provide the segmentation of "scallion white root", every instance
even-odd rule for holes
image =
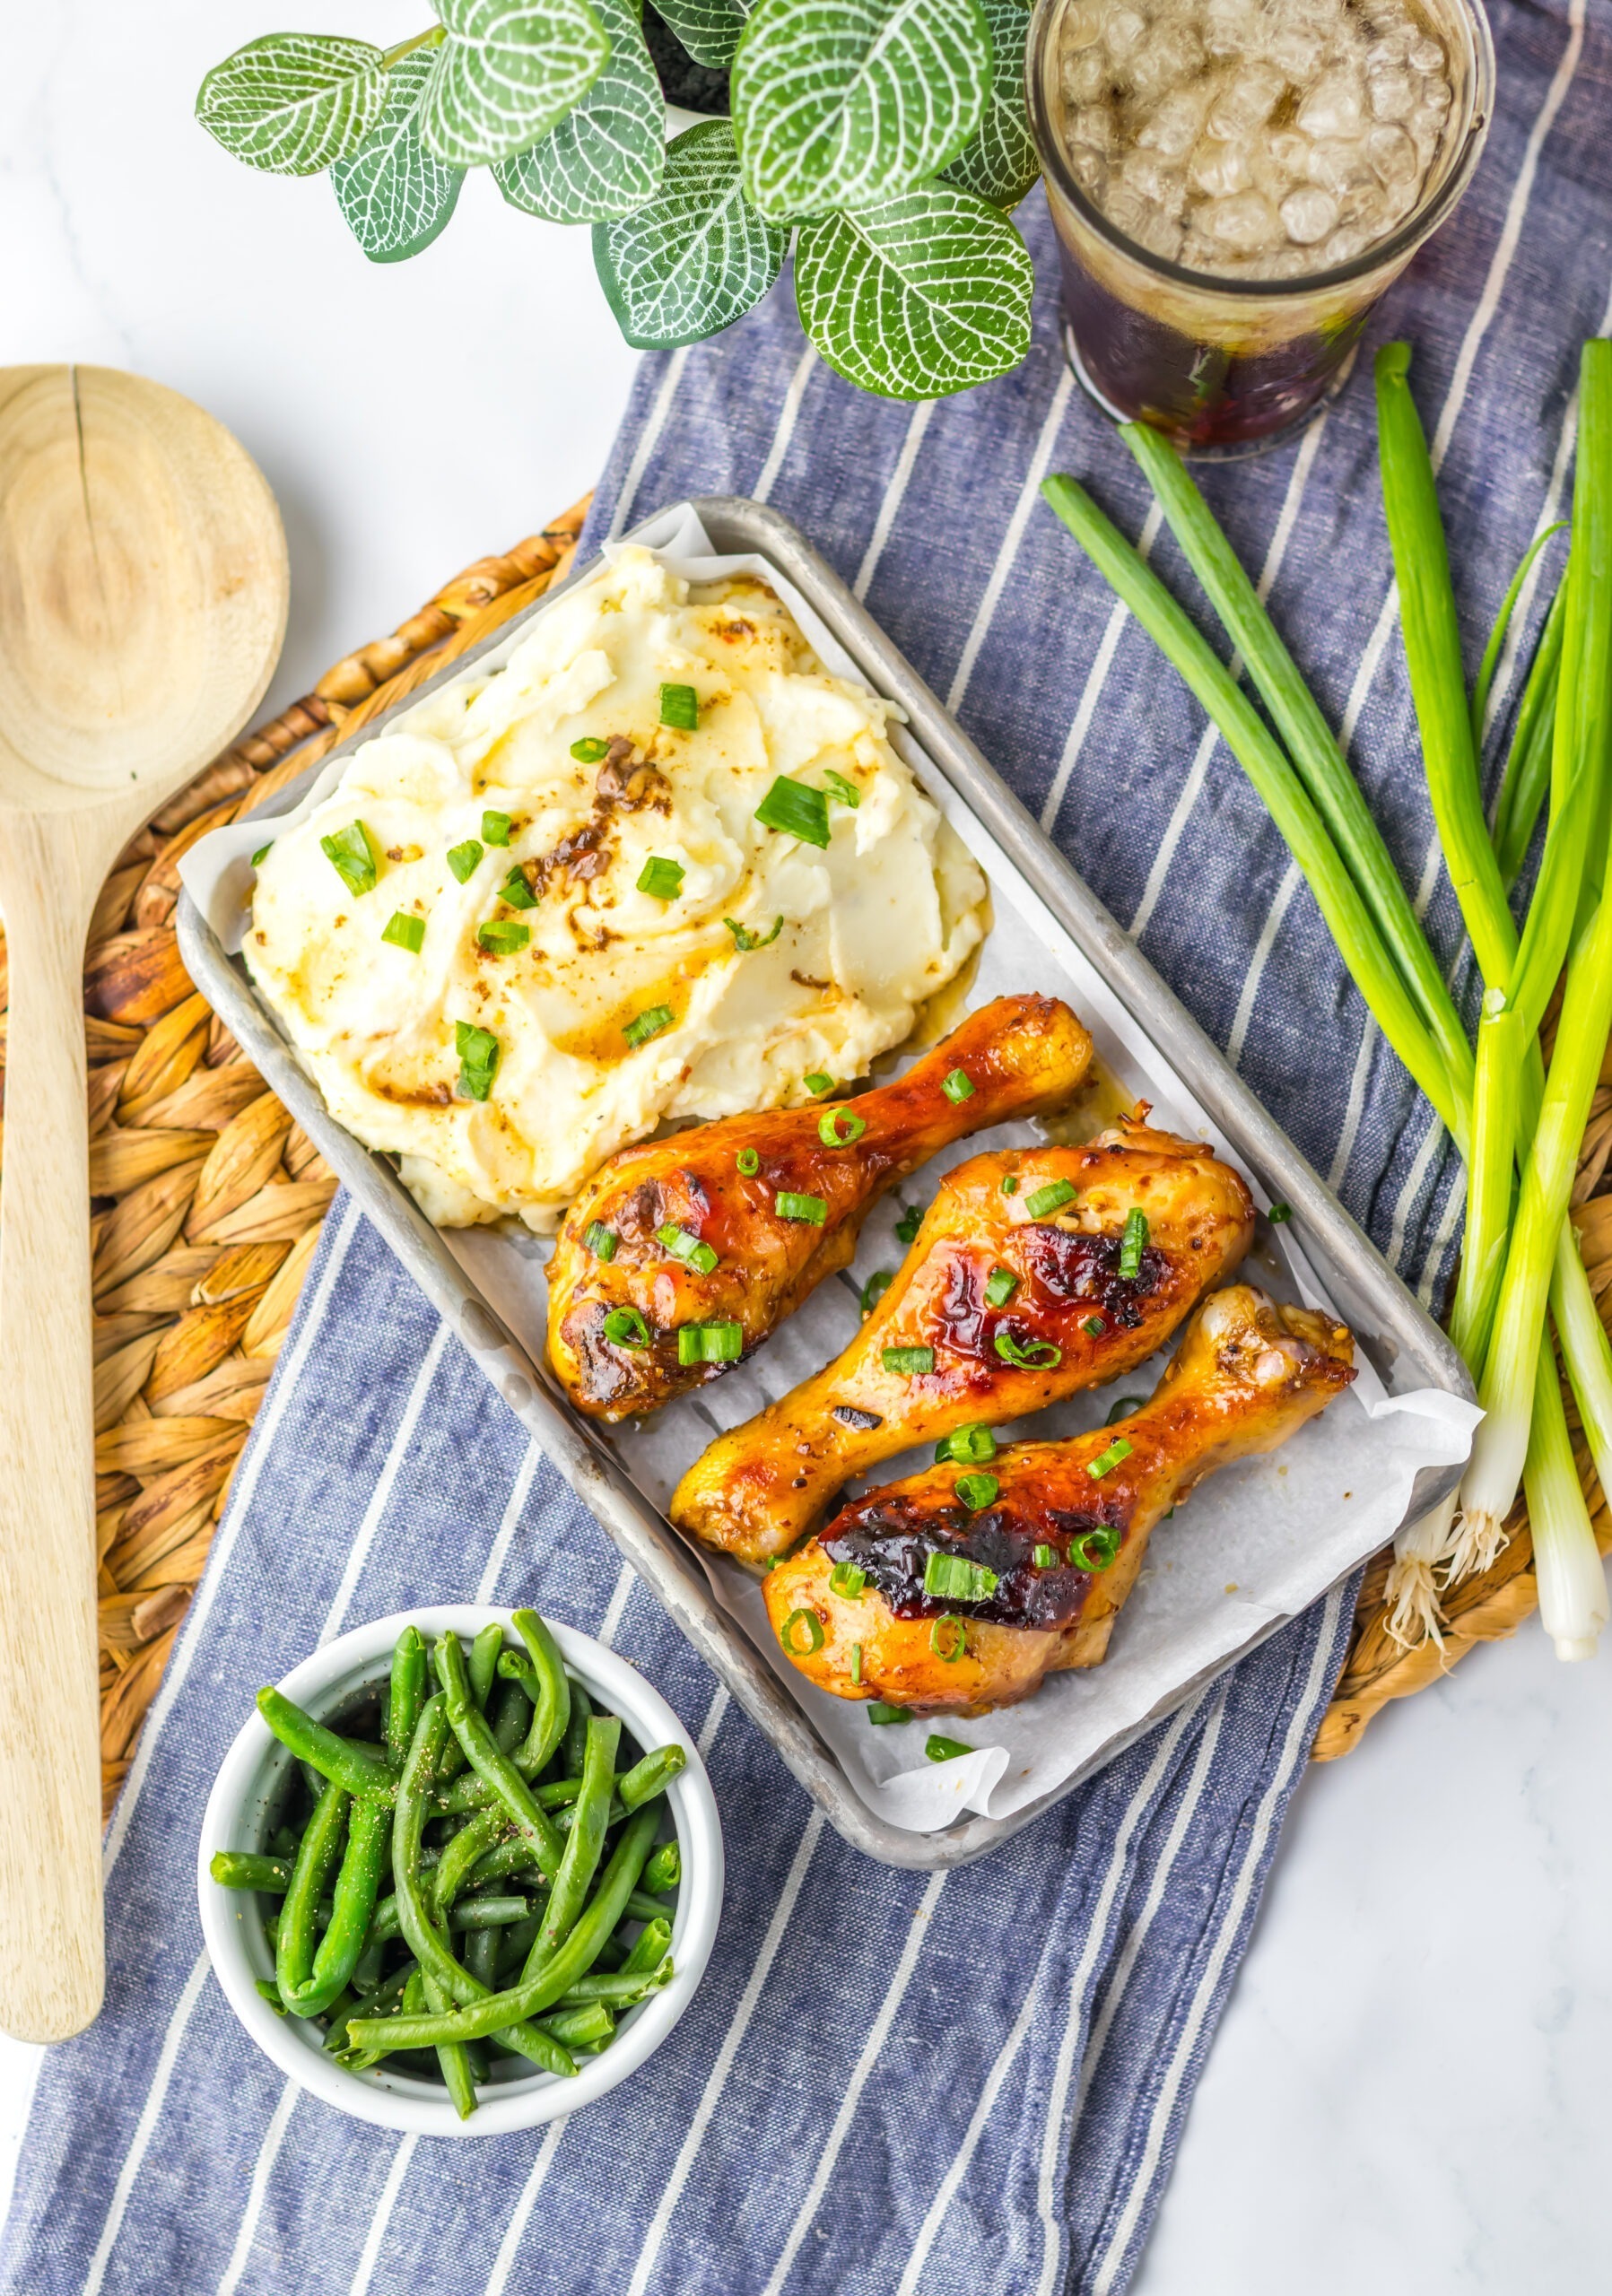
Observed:
[[[1400,1529],[1394,1541],[1394,1555],[1384,1584],[1385,1627],[1390,1638],[1408,1650],[1430,1639],[1442,1647],[1445,1621],[1439,1599],[1436,1567],[1449,1548],[1457,1497],[1452,1491],[1435,1509]]]
[[[1547,1331],[1538,1350],[1531,1428],[1529,1438],[1525,1477],[1541,1619],[1560,1659],[1575,1662],[1593,1657],[1608,1613],[1606,1577],[1578,1477],[1560,1391],[1554,1345]]]

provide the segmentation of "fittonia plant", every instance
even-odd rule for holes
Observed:
[[[466,168],[489,166],[506,201],[536,217],[592,227],[596,265],[626,339],[639,348],[685,344],[725,328],[755,305],[777,278],[794,231],[796,293],[803,326],[826,361],[856,385],[899,399],[922,399],[960,391],[1014,368],[1028,350],[1032,260],[1009,215],[1038,176],[1022,86],[1029,10],[1021,0],[667,0],[658,11],[697,65],[731,74],[731,118],[708,118],[666,143],[664,101],[635,0],[437,0],[439,22],[390,50],[338,35],[274,34],[248,44],[209,73],[198,96],[198,118],[228,152],[261,170],[300,176],[329,170],[339,207],[368,257],[384,263],[419,253],[449,221]]]

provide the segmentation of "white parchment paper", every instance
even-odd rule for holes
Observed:
[[[1051,1676],[1024,1705],[937,1726],[976,1749],[969,1756],[931,1765],[923,1754],[928,1725],[870,1726],[865,1708],[812,1690],[775,1646],[756,1580],[724,1558],[701,1556],[719,1599],[811,1718],[865,1801],[884,1820],[912,1831],[936,1831],[966,1810],[1000,1818],[1043,1796],[1137,1733],[1386,1542],[1407,1514],[1418,1470],[1465,1459],[1479,1412],[1440,1389],[1390,1396],[1364,1356],[1354,1388],[1274,1456],[1230,1468],[1207,1483],[1153,1534],[1145,1566],[1101,1667]],[[1126,1095],[1151,1102],[1155,1124],[1232,1151],[1078,948],[903,730],[897,744],[990,879],[995,919],[967,997],[968,1009],[1027,987],[1066,997],[1092,1032],[1100,1060]],[[845,1347],[858,1328],[859,1288],[876,1270],[899,1265],[900,1194],[871,1214],[853,1268],[826,1283],[745,1365],[613,1439],[630,1476],[658,1509],[712,1434],[748,1417]],[[546,1240],[517,1230],[446,1231],[444,1239],[486,1299],[537,1361],[545,1356]],[[762,574],[786,602],[826,666],[861,683],[860,673],[806,600],[762,557],[719,555],[686,504],[651,521],[630,538],[659,551],[674,571],[697,582],[743,571]],[[248,857],[265,839],[265,815],[212,832],[182,859],[181,879],[229,951],[241,947],[252,882]],[[1292,1226],[1264,1223],[1241,1276],[1287,1299],[1330,1308]],[[1168,1358],[1163,1354],[1119,1382],[1001,1433],[1072,1434],[1103,1422],[1120,1394],[1145,1398]],[[904,1201],[928,1204],[945,1170],[987,1147],[1033,1144],[1046,1135],[1026,1124],[996,1127],[942,1153],[908,1182]],[[348,760],[337,752],[288,819],[300,819],[339,781]],[[519,644],[520,629],[464,674],[484,683]],[[889,1462],[881,1481],[930,1464],[928,1447]],[[388,726],[407,728],[405,709]]]

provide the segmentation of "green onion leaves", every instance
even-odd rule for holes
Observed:
[[[584,1231],[583,1239],[584,1246],[594,1257],[607,1264],[614,1259],[620,1238],[615,1232],[596,1221],[588,1223]]]
[[[786,1652],[793,1657],[815,1654],[823,1648],[824,1638],[823,1624],[814,1611],[801,1607],[790,1613],[780,1631],[780,1640]],[[798,1631],[804,1631],[806,1639],[804,1646],[797,1639]]]
[[[823,1227],[826,1220],[827,1207],[825,1200],[814,1195],[788,1191],[779,1191],[775,1196],[774,1212],[779,1218],[787,1221]]]
[[[1010,1331],[1004,1328],[997,1330],[993,1339],[994,1350],[1001,1360],[1016,1369],[1051,1369],[1062,1361],[1062,1349],[1053,1342],[1031,1340],[1021,1344]]]
[[[1033,1547],[1032,1560],[1036,1569],[1048,1569],[1056,1567],[1058,1561],[1057,1552],[1053,1547],[1044,1543],[1039,1543]]]
[[[789,778],[779,776],[755,811],[754,818],[765,827],[824,850],[830,843],[827,802],[823,793]]]
[[[1117,1437],[1087,1465],[1087,1474],[1094,1480],[1103,1478],[1132,1454],[1133,1447],[1124,1437]]]
[[[1119,1271],[1121,1280],[1134,1280],[1140,1274],[1142,1254],[1148,1241],[1149,1229],[1146,1215],[1138,1208],[1133,1208],[1127,1216],[1121,1241]]]
[[[635,1048],[672,1027],[675,1022],[675,1015],[670,1006],[658,1005],[642,1012],[624,1025],[623,1032],[629,1046]]]
[[[603,1324],[604,1337],[612,1344],[620,1347],[643,1348],[650,1344],[650,1335],[643,1316],[637,1309],[630,1306],[621,1306],[611,1309],[605,1317]]]
[[[944,1600],[985,1600],[996,1592],[1000,1581],[997,1572],[962,1555],[934,1550],[927,1557],[923,1584],[924,1594]]]
[[[902,1216],[895,1224],[894,1231],[897,1240],[909,1247],[915,1240],[924,1216],[924,1210],[921,1205],[903,1205]]]
[[[806,1088],[817,1097],[833,1089],[834,1079],[823,1071],[808,1072],[802,1080]]]
[[[637,880],[637,890],[659,900],[669,902],[679,896],[685,874],[682,865],[671,858],[652,855],[647,858]]]
[[[521,910],[527,910],[539,905],[537,900],[522,868],[516,866],[511,869],[499,890],[498,898],[506,904]]]
[[[757,1174],[760,1169],[760,1159],[758,1152],[754,1148],[746,1147],[739,1151],[736,1158],[736,1165],[738,1171],[745,1177],[752,1177]]]
[[[699,726],[700,704],[696,689],[684,683],[663,683],[659,689],[659,723],[673,729],[693,732]]]
[[[968,1754],[976,1750],[961,1742],[938,1733],[931,1733],[927,1739],[925,1750],[927,1759],[934,1762],[945,1761]]]
[[[932,1373],[935,1366],[935,1352],[932,1346],[886,1347],[881,1352],[884,1369],[894,1377],[921,1377]]]
[[[484,848],[477,840],[468,839],[449,849],[446,857],[450,872],[458,883],[464,883],[475,873],[483,857]]]
[[[713,1248],[690,1231],[673,1222],[662,1224],[656,1231],[657,1241],[674,1257],[681,1261],[699,1274],[706,1275],[714,1272],[719,1264],[719,1256]]]
[[[383,942],[400,947],[414,954],[418,954],[423,947],[425,932],[425,918],[402,910],[394,912],[380,936]]]
[[[583,736],[571,745],[571,756],[579,762],[588,764],[602,761],[608,753],[610,744],[607,739],[595,736]]]
[[[526,925],[506,920],[493,920],[483,924],[477,929],[477,939],[480,945],[491,953],[501,955],[514,953],[526,947],[530,940],[530,929]]]
[[[957,1429],[936,1444],[935,1459],[937,1465],[951,1462],[972,1465],[987,1462],[995,1457],[998,1447],[991,1428],[982,1423],[975,1423]]]
[[[491,1031],[464,1022],[455,1023],[455,1049],[461,1064],[457,1089],[459,1097],[479,1102],[488,1100],[501,1054],[499,1040]]]
[[[722,922],[732,935],[739,952],[751,952],[768,946],[778,938],[785,919],[780,913],[775,918],[771,930],[763,935],[745,927],[731,918],[725,918]]]
[[[1078,1191],[1067,1180],[1058,1180],[1045,1185],[1033,1191],[1025,1199],[1025,1210],[1033,1221],[1039,1221],[1046,1218],[1063,1206],[1074,1201]]]
[[[955,1664],[966,1654],[966,1621],[957,1613],[945,1613],[933,1621],[928,1639],[930,1649],[943,1663]]]
[[[379,856],[364,822],[356,820],[342,830],[319,840],[320,848],[353,894],[362,895],[373,889],[377,882]]]
[[[856,785],[844,776],[831,769],[823,769],[823,778],[829,796],[836,802],[850,809],[859,808],[860,793]]]
[[[488,847],[508,848],[510,842],[512,822],[511,816],[502,812],[489,810],[484,812],[481,828],[482,841]]]
[[[680,1326],[677,1333],[679,1365],[684,1367],[704,1362],[725,1363],[738,1361],[743,1352],[744,1337],[743,1327],[736,1320],[719,1320]]]
[[[830,1589],[836,1595],[847,1599],[859,1599],[867,1584],[867,1572],[858,1566],[848,1561],[841,1561],[834,1565],[830,1576]]]
[[[868,1702],[867,1711],[868,1722],[874,1726],[897,1726],[908,1723],[913,1718],[911,1709],[877,1700]]]
[[[987,1305],[997,1309],[1006,1305],[1019,1287],[1020,1279],[1009,1270],[999,1265],[993,1267],[984,1287],[984,1296]]]
[[[1120,1533],[1107,1526],[1100,1526],[1077,1535],[1071,1543],[1068,1556],[1070,1565],[1086,1573],[1100,1573],[1111,1567],[1120,1550],[1121,1536]]]
[[[977,1512],[990,1506],[998,1495],[1000,1485],[998,1478],[989,1474],[970,1474],[958,1478],[954,1489],[957,1496],[971,1511]]]
[[[976,1088],[964,1071],[959,1068],[950,1071],[942,1081],[942,1090],[947,1099],[954,1104],[961,1104],[974,1095]]]
[[[818,1121],[818,1136],[822,1144],[832,1149],[850,1146],[863,1135],[867,1128],[866,1120],[846,1108],[836,1107],[824,1112]]]
[[[891,1271],[880,1270],[871,1275],[863,1288],[860,1297],[861,1312],[864,1318],[871,1314],[893,1280]]]

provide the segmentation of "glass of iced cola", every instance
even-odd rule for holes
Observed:
[[[1062,257],[1066,351],[1082,384],[1116,418],[1150,422],[1189,455],[1247,454],[1305,422],[1337,382],[1372,304],[1462,195],[1480,153],[1493,102],[1494,57],[1480,0],[1038,0],[1027,55],[1029,102]]]

